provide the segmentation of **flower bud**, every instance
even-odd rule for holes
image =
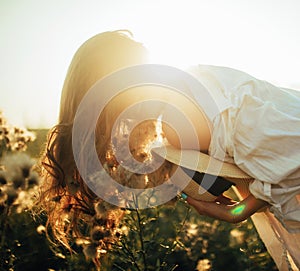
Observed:
[[[101,227],[95,226],[97,227],[94,227],[91,231],[90,236],[92,240],[92,241],[97,242],[101,240],[105,237],[105,230]]]

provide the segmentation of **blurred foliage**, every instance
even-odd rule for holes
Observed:
[[[29,131],[37,135],[35,140],[31,142],[28,142],[27,145],[26,153],[30,155],[31,157],[35,158],[39,158],[39,157],[41,153],[45,148],[46,141],[48,132],[50,130],[46,129],[30,129]]]
[[[119,237],[110,244],[110,249],[100,257],[99,262],[102,270],[121,270],[132,271],[159,270],[188,271],[192,270],[205,271],[214,270],[218,271],[231,270],[241,271],[268,270],[278,270],[260,239],[250,219],[242,223],[234,225],[205,217],[199,215],[181,199],[176,199],[171,202],[158,207],[141,210],[126,210],[123,218],[118,226]],[[46,214],[35,215],[27,205],[34,202],[35,188],[35,183],[29,186],[29,173],[23,174],[23,180],[26,184],[15,182],[4,174],[5,169],[2,165],[0,180],[1,201],[0,206],[0,231],[1,235],[0,252],[0,270],[40,270],[75,271],[98,270],[92,260],[88,257],[91,252],[74,241],[72,253],[61,246],[51,243],[45,233]],[[28,147],[26,153],[33,158],[37,158],[43,147],[46,137],[47,130],[35,130],[37,141],[26,143]],[[7,187],[14,187],[17,194],[9,198],[7,194]],[[32,196],[31,201],[18,197],[24,193]],[[27,164],[29,172],[33,171],[32,164]],[[6,155],[3,155],[0,166]],[[20,163],[15,165],[20,168]],[[19,152],[19,149],[11,152]]]
[[[18,127],[13,125],[8,122],[7,121],[3,114],[1,110],[0,111],[0,157],[6,154],[7,153],[14,151],[25,151],[29,142],[33,142],[35,139],[35,134],[27,130],[28,129]]]
[[[246,221],[240,224],[234,225],[202,216],[200,216],[182,200],[178,200],[171,205],[164,205],[152,209],[138,210],[134,210],[127,213],[121,226],[127,228],[128,234],[123,236],[119,243],[107,254],[105,259],[108,264],[107,270],[172,270],[176,271],[193,270],[241,270],[245,271],[264,270],[277,270],[271,258],[267,252],[256,231],[251,221]]]

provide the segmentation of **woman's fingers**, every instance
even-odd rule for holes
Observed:
[[[215,201],[216,202],[218,202],[222,204],[228,205],[232,205],[237,203],[238,202],[226,196],[224,196],[223,194],[219,196]]]
[[[187,201],[187,202],[196,209],[199,214],[208,216],[214,218],[229,222],[231,222],[230,207],[229,205],[222,204],[214,202],[210,202],[200,201],[194,199],[188,196]]]
[[[206,215],[213,217],[222,219],[223,217],[221,214],[222,210],[218,204],[214,202],[210,202],[200,201],[194,199],[190,197],[188,197],[187,200],[187,202],[197,210],[199,214]]]
[[[205,203],[202,201],[196,200],[188,196],[186,200],[190,205],[196,208],[200,208],[202,207],[202,203]]]
[[[258,210],[268,205],[267,203],[261,200],[255,198],[252,194],[247,197],[240,202],[233,202],[230,198],[224,197],[226,196],[219,197],[217,202],[211,202],[199,201],[194,199],[190,197],[187,198],[187,202],[197,210],[200,214],[205,215],[222,220],[233,223],[237,223],[242,221],[248,218]],[[231,204],[226,204],[227,201]]]

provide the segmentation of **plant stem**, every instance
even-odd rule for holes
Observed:
[[[121,241],[122,246],[125,250],[127,253],[126,255],[130,258],[131,262],[135,267],[137,271],[141,271],[137,263],[134,255],[127,246],[125,242]]]
[[[1,219],[0,224],[2,228],[1,239],[0,245],[0,249],[2,250],[5,244],[6,231],[7,229],[8,223],[8,219],[10,211],[10,206],[8,206],[8,208],[7,206],[3,212]],[[3,225],[1,225],[2,223],[3,220]]]
[[[168,252],[166,252],[162,262],[166,262],[167,257],[173,252],[175,248],[178,244],[179,243],[178,238],[180,237],[178,237],[182,231],[188,219],[191,209],[190,207],[186,207],[186,212],[183,220],[179,228],[177,228],[175,241],[174,241],[172,246],[170,248]],[[175,269],[176,267],[177,266],[173,267]],[[171,271],[173,270],[172,268]]]
[[[144,265],[144,270],[146,271],[148,270],[146,257],[145,252],[144,242],[143,233],[143,228],[141,218],[139,212],[138,208],[137,210],[136,208],[135,211],[137,215],[138,228],[140,241],[141,243],[141,247],[142,257]]]

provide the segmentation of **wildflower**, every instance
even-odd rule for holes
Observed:
[[[121,234],[125,235],[126,236],[129,234],[130,228],[129,229],[126,225],[122,225],[122,227],[120,229]]]
[[[100,201],[96,203],[94,209],[95,207],[96,214],[100,217],[104,216],[110,211],[116,210],[118,207],[107,202],[103,201]]]
[[[9,150],[16,151],[22,151],[26,150],[28,141],[29,142],[31,142],[35,140],[35,133],[31,132],[24,128],[15,127],[7,123],[6,119],[3,116],[2,112],[0,110],[0,156],[2,156],[5,152]]]
[[[100,217],[101,217],[106,214],[107,211],[104,204],[102,203],[104,202],[98,202],[95,204],[95,208],[94,206],[97,215]]]
[[[25,129],[16,127],[13,127],[10,132],[9,134],[10,140],[10,149],[14,151],[26,150],[27,146],[26,144],[35,140],[35,136],[34,133],[30,132]]]
[[[27,178],[29,176],[30,172],[30,171],[35,163],[35,162],[29,155],[22,153],[18,153],[16,154],[6,155],[2,161],[2,163],[9,177],[12,177],[9,175],[17,175],[17,174],[23,177],[23,178]]]
[[[3,125],[3,126],[0,127],[0,140],[2,140],[6,139],[6,137],[9,132],[8,127]],[[1,122],[0,124],[1,126]]]
[[[198,261],[196,269],[198,271],[208,271],[213,270],[210,268],[212,268],[210,260],[206,259],[202,259]]]
[[[90,236],[92,240],[92,241],[97,242],[103,239],[107,236],[106,230],[102,227],[97,226],[93,228],[92,229],[90,235]]]
[[[192,235],[197,235],[198,231],[198,225],[193,223],[190,223],[188,228],[187,231],[188,234],[194,236]]]
[[[38,234],[42,234],[46,232],[46,229],[44,225],[39,225],[36,229]]]
[[[245,233],[237,229],[234,229],[230,231],[230,241],[231,245],[236,245],[234,244],[240,245],[244,243],[244,237]]]

